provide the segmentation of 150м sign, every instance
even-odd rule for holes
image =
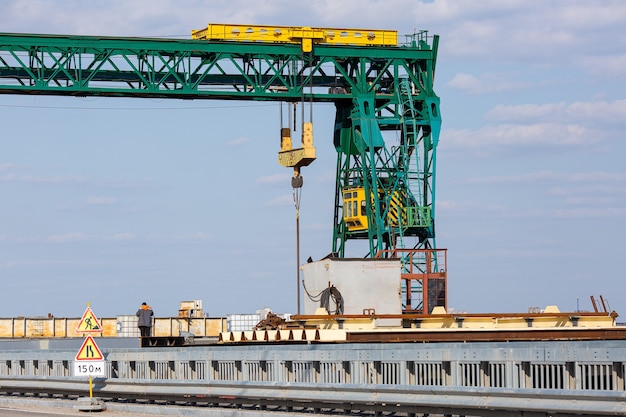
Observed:
[[[106,376],[105,365],[105,361],[88,361],[84,362],[74,362],[74,376],[83,376],[104,377]]]

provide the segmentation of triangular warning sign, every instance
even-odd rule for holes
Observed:
[[[75,358],[75,360],[90,360],[94,361],[103,360],[103,356],[95,341],[91,335],[87,336]]]
[[[103,331],[102,327],[92,310],[88,306],[83,315],[81,320],[78,325],[76,331],[83,333],[102,333]]]

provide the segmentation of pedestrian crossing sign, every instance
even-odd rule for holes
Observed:
[[[80,333],[102,333],[103,331],[102,327],[100,323],[93,312],[88,306],[83,315],[81,320],[78,325],[76,331]]]
[[[75,358],[78,362],[80,360],[91,361],[100,361],[104,359],[102,354],[95,341],[91,335],[88,335],[84,341],[82,345]]]

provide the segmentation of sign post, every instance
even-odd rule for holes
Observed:
[[[74,376],[89,376],[89,396],[87,408],[79,407],[82,411],[91,410],[102,409],[100,404],[94,404],[93,399],[93,377],[106,377],[106,363],[103,355],[91,334],[88,334],[75,357],[74,364]],[[87,303],[87,307],[75,331],[83,333],[102,333],[103,329],[100,323],[90,307],[90,303]]]

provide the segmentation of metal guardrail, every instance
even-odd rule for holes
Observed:
[[[197,347],[132,349],[103,349],[107,363],[107,378],[95,379],[94,394],[103,397],[154,398],[170,398],[194,402],[255,404],[287,407],[298,406],[313,410],[326,407],[412,414],[419,412],[489,416],[503,415],[545,416],[552,415],[626,415],[626,392],[625,387],[626,341],[542,342],[478,343],[432,343],[253,345],[217,345]],[[50,350],[0,352],[0,392],[27,392],[43,385],[56,392],[77,393],[87,390],[85,378],[71,377],[73,352]]]
[[[303,407],[302,412],[308,414],[315,409],[329,408],[350,411],[357,410],[370,412],[375,411],[411,414],[416,413],[427,413],[450,414],[453,409],[455,414],[490,416],[502,416],[505,411],[514,411],[524,416],[569,415],[592,416],[611,415],[620,416],[625,414],[624,403],[626,396],[622,393],[577,392],[558,390],[552,392],[529,390],[512,390],[492,388],[442,387],[435,390],[426,387],[341,384],[329,384],[311,389],[311,385],[300,383],[267,383],[246,381],[238,383],[219,381],[208,384],[195,381],[147,381],[115,380],[95,383],[93,390],[95,396],[113,398],[136,398],[205,403],[214,405],[223,404],[253,404],[278,406],[283,408],[294,407]],[[85,382],[70,378],[45,378],[46,386],[57,392],[80,395],[86,388]],[[26,378],[4,378],[0,390],[12,392],[33,392],[41,389],[42,379]]]

